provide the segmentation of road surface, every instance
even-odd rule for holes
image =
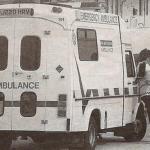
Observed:
[[[98,145],[96,146],[96,150],[149,150],[150,148],[150,126],[148,126],[146,135],[145,136],[143,140],[139,142],[126,142],[123,138],[119,137],[114,137],[112,133],[110,133],[102,135],[103,139],[100,141],[98,141]],[[13,141],[13,143],[10,149],[11,150],[57,150],[55,149],[50,147],[46,148],[43,148],[38,145],[34,144],[31,139],[25,140],[21,140],[20,137],[17,141]],[[59,150],[68,150],[67,148],[65,149],[60,148]]]

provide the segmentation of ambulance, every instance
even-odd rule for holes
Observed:
[[[132,53],[132,48],[130,32],[126,29],[126,25],[120,17],[116,15],[84,10],[76,9],[66,6],[46,4],[21,3],[0,5],[0,150],[6,150],[11,144],[12,140],[19,136],[26,137],[31,137],[35,142],[40,143],[48,142],[52,144],[66,144],[71,149],[75,147],[87,150],[94,150],[96,145],[97,140],[99,133],[114,132],[114,136],[122,136],[128,141],[139,141],[144,137],[146,130],[146,123],[147,119],[145,106],[139,97],[138,86],[135,81],[136,77],[136,72],[134,59]]]

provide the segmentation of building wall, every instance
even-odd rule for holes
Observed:
[[[149,20],[150,14],[150,0],[121,0],[122,2],[121,6],[120,13],[123,19],[127,22],[128,26],[128,27],[133,28],[146,27],[150,27],[150,18]]]
[[[113,13],[119,15],[125,20],[129,28],[137,28],[146,27],[150,27],[150,0],[90,0],[88,1],[93,1],[98,2],[101,10],[103,9],[104,10],[100,12],[104,12]],[[84,2],[89,0],[78,0],[76,1],[80,1]],[[77,0],[73,0],[75,1]]]

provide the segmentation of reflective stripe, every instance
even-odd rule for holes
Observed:
[[[125,95],[126,98],[129,97],[137,97],[139,96],[138,89],[137,87],[133,87],[131,88],[125,87],[124,89],[122,88],[118,88],[114,87],[116,88],[111,88],[95,89],[87,89],[86,92],[86,97],[84,97],[80,94],[79,96],[79,91],[74,91],[73,90],[74,94],[75,101],[82,101],[82,104],[83,114],[85,110],[87,105],[90,100],[97,100],[108,99],[112,98],[113,99],[117,98],[121,98],[123,99]],[[124,99],[126,100],[128,99]]]
[[[124,88],[125,94],[125,95],[129,95],[130,94],[129,89],[130,88]]]
[[[84,100],[88,101],[93,100],[99,100],[106,99],[110,98],[108,99],[113,98],[121,98],[122,96],[122,98],[125,96],[121,95],[116,96],[118,95],[114,96],[107,96],[103,97],[105,96],[101,97],[90,97],[80,98],[76,98],[75,101],[79,101]],[[136,94],[138,95],[126,95],[125,97],[137,97],[140,95]]]
[[[99,99],[108,98],[123,97],[123,90],[122,88],[118,88],[114,87],[116,88],[112,88],[96,89],[87,89],[86,92],[86,97],[82,97],[80,93],[79,95],[79,91],[74,91],[74,96],[75,100],[88,99]],[[130,87],[132,88],[125,87],[124,90],[125,97],[139,96],[138,89],[138,87],[134,86],[136,87]]]
[[[58,101],[37,101],[37,102],[36,106],[39,107],[57,107],[58,105]],[[5,101],[4,106],[7,107],[20,107],[20,101]]]
[[[107,88],[103,89],[104,92],[104,96],[109,96],[110,95],[109,88]]]
[[[133,94],[138,94],[138,88],[137,87],[133,87]]]
[[[120,95],[119,88],[114,88],[114,94],[116,95]]]

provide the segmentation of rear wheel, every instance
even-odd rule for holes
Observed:
[[[126,141],[132,142],[133,141],[141,141],[145,135],[147,126],[146,121],[146,115],[145,117],[144,113],[140,114],[139,114],[136,119],[134,125],[134,131],[130,134],[124,137]]]
[[[96,122],[94,117],[91,117],[89,125],[88,131],[85,135],[85,140],[83,150],[95,150],[95,148],[97,140],[97,127]]]

